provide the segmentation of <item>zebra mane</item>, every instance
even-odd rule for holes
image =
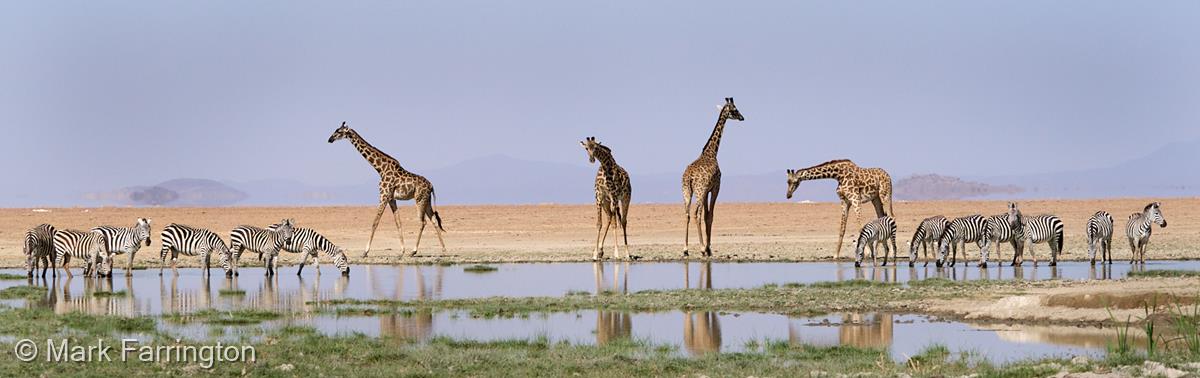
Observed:
[[[1160,204],[1157,202],[1152,202],[1144,207],[1143,212],[1148,212],[1151,208],[1155,207]]]

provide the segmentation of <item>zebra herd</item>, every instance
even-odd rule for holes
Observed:
[[[966,259],[966,243],[975,243],[980,249],[979,267],[987,267],[989,259],[989,247],[995,244],[998,258],[1002,243],[1009,243],[1013,250],[1012,266],[1023,265],[1025,242],[1030,246],[1030,255],[1036,267],[1038,260],[1032,249],[1032,245],[1046,243],[1050,249],[1050,266],[1055,266],[1063,249],[1064,222],[1056,215],[1023,216],[1016,203],[1009,203],[1007,212],[987,217],[978,214],[959,217],[951,220],[939,215],[923,219],[910,240],[909,266],[914,266],[918,258],[918,250],[923,251],[926,267],[930,261],[929,248],[934,247],[936,254],[936,267],[955,266],[960,244]],[[895,245],[896,222],[890,215],[867,222],[862,228],[856,241],[855,266],[861,266],[865,250],[869,250],[873,264],[876,259],[876,247],[881,244],[884,252],[882,265],[887,265],[889,250],[896,259],[899,253]],[[1126,233],[1132,253],[1131,263],[1145,263],[1145,249],[1155,224],[1166,228],[1166,222],[1159,202],[1151,202],[1142,211],[1132,213],[1128,218]],[[1101,263],[1112,263],[1111,242],[1114,225],[1112,216],[1107,211],[1098,211],[1087,221],[1086,230],[1090,263],[1094,265],[1099,250]]]
[[[263,228],[245,225],[234,228],[230,233],[230,241],[227,246],[219,235],[209,230],[176,223],[169,224],[161,231],[160,276],[170,253],[172,271],[178,274],[176,262],[179,255],[199,256],[203,265],[204,274],[208,275],[211,267],[211,257],[215,254],[227,277],[237,275],[241,254],[245,251],[257,252],[266,269],[266,275],[274,275],[278,266],[278,251],[303,254],[303,259],[296,274],[300,275],[311,257],[320,275],[318,252],[322,252],[343,275],[349,276],[349,263],[342,249],[314,230],[296,226],[292,219],[284,219],[280,222]],[[74,258],[82,263],[84,276],[107,276],[111,274],[114,255],[127,254],[126,276],[131,276],[134,256],[142,245],[151,246],[151,220],[139,217],[133,227],[99,226],[87,231],[65,229],[60,231],[50,224],[41,224],[26,231],[23,249],[27,276],[32,277],[40,265],[42,277],[49,269],[56,277],[58,268],[62,268],[67,276],[71,278],[70,263]]]

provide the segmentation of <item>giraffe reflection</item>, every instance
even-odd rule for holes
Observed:
[[[595,294],[599,294],[606,291],[611,292],[624,294],[628,294],[628,273],[630,264],[626,262],[613,264],[613,273],[610,281],[606,286],[605,281],[605,267],[603,263],[597,262],[593,264],[593,269],[595,284]]]
[[[880,314],[876,313],[862,314],[841,314],[841,323],[837,325],[838,331],[837,340],[815,336],[805,337],[801,332],[811,326],[797,325],[789,322],[788,326],[789,344],[794,345],[831,346],[839,345],[870,348],[887,348],[892,344],[894,333],[894,316],[890,314]]]
[[[685,272],[685,288],[708,289],[712,289],[713,287],[711,270],[712,272],[712,263],[709,261],[705,261],[700,263],[699,277],[695,286],[692,285],[690,278],[691,272],[689,262],[684,261],[683,265]]]
[[[684,312],[684,345],[691,355],[698,355],[720,351],[722,337],[718,315],[714,312]]]
[[[429,339],[433,332],[433,312],[428,310],[423,310],[412,314],[392,314],[379,317],[380,323],[380,335],[396,342],[424,341]],[[435,268],[436,272],[432,286],[428,285],[422,267],[418,266],[407,267],[399,265],[395,291],[393,291],[392,299],[401,300],[405,292],[404,287],[405,281],[404,272],[410,269],[415,273],[416,291],[415,300],[426,300],[440,298],[442,295],[444,267],[439,266]],[[372,288],[377,297],[384,298],[377,285],[372,280]]]

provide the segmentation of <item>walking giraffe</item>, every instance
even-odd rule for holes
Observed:
[[[402,253],[405,248],[400,219],[397,210],[397,201],[414,200],[421,224],[414,249],[409,256],[415,256],[418,252],[422,235],[428,219],[435,222],[435,231],[443,252],[447,251],[441,234],[444,230],[439,213],[432,208],[435,197],[433,185],[424,177],[410,172],[401,167],[397,160],[366,142],[356,131],[350,128],[344,122],[328,139],[329,144],[341,139],[348,139],[360,153],[377,171],[381,177],[379,185],[380,198],[377,212],[373,222],[367,245],[362,257],[367,257],[376,231],[386,206],[390,207],[400,239]]]
[[[621,229],[627,258],[631,258],[628,245],[627,230],[628,213],[631,197],[631,185],[629,176],[625,169],[618,165],[612,155],[611,149],[603,145],[593,137],[589,137],[584,141],[579,142],[588,153],[589,161],[593,163],[599,160],[600,164],[595,180],[595,189],[597,217],[597,240],[593,260],[598,261],[603,258],[603,246],[609,227],[616,223]],[[620,258],[618,243],[614,243],[614,257]],[[608,217],[608,222],[603,221],[604,217]]]
[[[745,119],[735,106],[733,97],[728,97],[720,111],[718,119],[711,135],[704,147],[700,156],[685,169],[682,178],[682,192],[685,202],[685,249],[682,256],[687,257],[690,250],[688,228],[691,223],[693,194],[698,201],[695,207],[696,219],[696,226],[700,242],[704,245],[703,256],[711,257],[711,240],[712,216],[720,186],[721,173],[718,165],[717,154],[726,120],[733,118],[741,122]],[[703,229],[701,225],[702,220],[704,224]]]
[[[786,198],[791,199],[800,182],[808,180],[827,179],[835,179],[838,183],[836,192],[843,203],[841,222],[839,228],[839,237],[835,254],[835,259],[839,259],[849,212],[852,208],[855,216],[854,223],[857,224],[860,213],[860,204],[869,202],[873,203],[878,217],[890,215],[895,216],[892,204],[892,181],[889,174],[885,170],[878,168],[861,168],[850,160],[842,159],[827,162],[803,169],[787,171],[788,177],[788,189]]]

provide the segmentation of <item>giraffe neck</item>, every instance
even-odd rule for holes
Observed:
[[[825,163],[809,168],[798,170],[796,173],[800,180],[835,179],[840,183],[855,167],[852,163],[847,160],[840,160]]]
[[[396,160],[380,150],[376,148],[369,143],[356,132],[352,132],[350,139],[351,142],[360,153],[372,166],[382,176],[385,172],[394,170],[400,172],[404,171]]]
[[[715,159],[718,151],[720,142],[726,122],[728,117],[724,111],[722,111],[710,137],[707,142],[703,150],[701,155],[710,157]]]
[[[616,188],[612,188],[613,181],[614,183],[616,162],[611,153],[611,151],[604,147],[599,147],[594,150],[593,154],[600,164],[599,169],[605,177],[605,181],[609,184],[609,189],[613,190]]]

